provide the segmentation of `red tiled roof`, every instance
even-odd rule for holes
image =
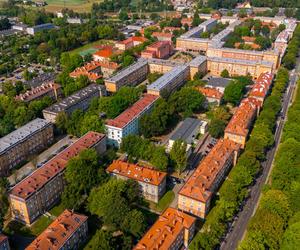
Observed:
[[[229,133],[244,136],[244,137],[248,135],[249,130],[249,126],[251,125],[252,118],[256,115],[257,111],[257,108],[261,106],[261,102],[257,100],[254,98],[247,98],[243,99],[240,105],[231,119],[227,126],[225,130],[225,133]]]
[[[129,37],[128,39],[118,42],[120,44],[127,44],[135,42],[138,42],[143,43],[147,41],[147,39],[143,37],[133,36],[134,37]]]
[[[121,128],[125,127],[127,124],[138,116],[150,105],[156,101],[159,97],[159,96],[149,94],[145,94],[142,98],[135,103],[114,119],[107,120],[106,125]]]
[[[3,234],[0,233],[0,247],[1,245],[2,244],[9,239],[8,238],[8,237]]]
[[[212,193],[211,188],[218,174],[222,169],[227,160],[231,157],[234,151],[239,151],[240,145],[228,139],[220,139],[217,143],[209,153],[199,165],[193,174],[188,180],[182,188],[179,193],[179,194],[204,203],[211,197]]]
[[[134,248],[134,250],[153,250],[157,249],[164,250],[170,249],[170,248],[174,242],[182,232],[185,229],[190,229],[194,224],[196,219],[194,217],[180,211],[176,209],[168,207],[165,211],[143,237]]]
[[[65,210],[62,214],[57,217],[30,245],[25,250],[56,250],[60,249],[66,242],[76,231],[81,226],[86,222],[88,218],[87,216],[75,213],[69,210]],[[78,240],[80,239],[75,239]]]
[[[55,156],[46,163],[41,167],[36,170],[30,175],[26,178],[20,182],[10,191],[10,195],[12,195],[22,199],[26,199],[41,188],[51,179],[58,174],[64,170],[69,160],[73,157],[78,155],[82,151],[88,148],[90,148],[105,137],[106,135],[95,132],[90,131],[79,139],[74,143],[70,146]]]
[[[33,100],[49,92],[54,91],[62,87],[60,85],[53,82],[43,83],[42,85],[27,91],[24,93],[16,96],[15,98],[16,100],[27,101]]]
[[[158,32],[153,32],[152,35],[154,37],[162,37],[171,38],[174,36],[170,33]]]
[[[205,97],[212,98],[220,100],[223,98],[223,93],[222,93],[218,90],[214,88],[202,87],[196,87],[197,90],[202,93]]]
[[[159,186],[166,176],[166,173],[153,169],[135,164],[133,164],[126,162],[118,160],[115,160],[106,170],[110,173],[114,173],[118,175],[124,176],[128,178],[158,186]]]
[[[171,32],[177,30],[181,30],[181,28],[179,27],[170,27],[166,26],[168,27],[164,27],[163,31],[165,32],[166,31],[170,31]]]
[[[273,80],[273,74],[269,73],[261,73],[257,80],[255,84],[253,84],[252,88],[250,91],[249,96],[251,97],[265,98],[269,90]]]
[[[148,46],[147,46],[146,50],[148,50],[157,49],[166,45],[172,46],[170,45],[172,44],[168,41],[158,41],[156,42],[155,42],[152,44]]]

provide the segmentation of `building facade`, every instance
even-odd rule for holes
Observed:
[[[70,115],[74,110],[79,109],[83,111],[87,110],[92,99],[100,97],[106,95],[106,91],[103,85],[91,84],[90,85],[80,90],[68,97],[62,100],[43,110],[43,115],[46,120],[55,123],[56,119],[56,118],[60,113],[64,112],[68,115]]]
[[[166,190],[166,178],[167,174],[163,172],[150,168],[118,160],[112,163],[106,170],[110,175],[115,177],[119,179],[127,180],[129,179],[137,181],[139,185],[139,189],[140,195],[146,199],[157,203],[161,197],[162,197]]]
[[[25,161],[29,157],[40,152],[52,143],[54,137],[53,132],[53,125],[49,122],[43,119],[37,118],[9,134],[5,136],[0,139],[0,177],[8,176],[9,172],[12,168]]]
[[[189,247],[188,245],[194,236],[195,232],[195,224],[196,220],[194,217],[180,211],[176,209],[168,207],[164,212],[154,224],[143,237],[134,248],[134,250],[152,250],[156,249],[169,250],[178,250]]]
[[[109,144],[119,147],[123,137],[125,137],[131,134],[138,134],[139,130],[139,121],[142,116],[147,113],[151,112],[152,108],[159,97],[155,95],[145,94],[142,98],[135,103],[114,119],[108,120],[106,122],[106,127],[108,139]]]
[[[75,213],[69,210],[65,210],[62,214],[57,217],[25,250],[42,250],[46,249],[57,250],[73,250],[80,249],[83,243],[87,240],[88,236],[88,224],[87,222],[88,218],[87,216]]]
[[[0,233],[0,250],[10,250],[9,241],[8,242],[8,237]]]
[[[178,201],[178,209],[185,212],[189,213],[204,219],[209,211],[212,196],[220,186],[232,165],[235,165],[239,150],[240,145],[227,139],[220,139],[206,157],[201,162],[193,174],[184,185],[179,192]]]
[[[144,58],[156,58],[163,59],[168,57],[172,54],[173,50],[173,47],[171,42],[167,41],[159,41],[147,46],[145,50],[141,52],[141,57]]]
[[[60,97],[62,96],[61,86],[60,85],[53,82],[46,82],[48,83],[43,83],[42,85],[31,89],[22,94],[17,95],[15,98],[17,100],[26,102],[30,102],[32,101],[41,99],[46,96],[50,97],[51,99],[55,101],[56,100]]]
[[[65,186],[64,175],[64,171],[69,160],[77,155],[84,150],[90,148],[94,148],[100,155],[106,151],[106,136],[95,132],[89,132],[74,143],[51,159],[27,177],[12,188],[9,193],[10,207],[12,215],[12,218],[22,223],[30,225],[41,215],[44,213],[58,202]]]
[[[26,28],[26,30],[27,34],[31,35],[35,35],[38,32],[45,30],[47,30],[55,28],[55,26],[51,23],[45,23],[47,24],[42,24],[31,27]]]

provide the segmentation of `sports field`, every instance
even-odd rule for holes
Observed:
[[[84,56],[88,54],[92,54],[99,50],[103,45],[113,45],[113,42],[108,40],[99,40],[85,45],[79,48],[75,49],[69,52],[73,54],[78,54],[82,56]]]

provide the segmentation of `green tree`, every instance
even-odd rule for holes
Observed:
[[[218,119],[213,119],[211,122],[208,130],[210,135],[215,138],[219,138],[223,135],[225,127],[226,127],[226,123],[222,120]]]
[[[283,241],[280,249],[285,250],[296,250],[300,248],[300,221],[297,221],[299,222],[293,224],[288,227],[283,236]]]
[[[227,69],[224,69],[221,73],[221,77],[225,78],[229,78],[230,77],[229,73]]]
[[[135,237],[137,238],[141,237],[144,233],[146,228],[145,218],[142,212],[139,211],[135,209],[134,209],[128,213],[124,219],[124,220],[121,226],[122,230],[123,231],[131,234]]]
[[[7,179],[3,177],[0,177],[0,205],[1,203],[0,210],[0,228],[2,228],[4,220],[9,208],[9,203],[7,195],[7,192],[9,187],[9,183]]]
[[[239,104],[240,101],[243,95],[245,87],[244,85],[239,83],[236,81],[231,81],[226,87],[224,93],[224,99],[227,103],[228,102],[232,103],[236,105]]]
[[[181,174],[182,171],[186,168],[187,164],[187,143],[181,140],[176,140],[173,144],[170,152],[170,156],[171,160],[175,163],[175,169]]]
[[[100,229],[96,231],[96,233],[88,243],[85,247],[84,250],[90,250],[88,249],[95,250],[109,250],[113,249],[116,244],[115,239],[112,235],[112,233],[101,229]]]

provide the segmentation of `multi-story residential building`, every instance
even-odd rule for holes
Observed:
[[[47,24],[42,24],[31,27],[26,28],[26,32],[30,35],[34,35],[38,32],[45,30],[47,30],[55,28],[55,26],[51,23],[45,23]]]
[[[118,177],[116,178],[125,180],[130,179],[137,181],[139,185],[139,191],[142,196],[146,199],[157,203],[161,197],[162,197],[166,190],[166,178],[167,174],[163,172],[155,170],[155,169],[137,165],[138,164],[132,164],[124,161],[116,160],[108,167],[106,171],[113,176]]]
[[[165,41],[172,42],[172,38],[174,37],[172,33],[158,32],[153,32],[152,35],[152,37],[154,37],[158,39],[158,41]]]
[[[192,175],[184,185],[179,192],[178,201],[178,209],[192,214],[197,216],[204,219],[209,210],[211,201],[213,195],[217,190],[223,181],[229,170],[231,166],[235,164],[240,146],[240,145],[231,140],[225,139],[220,139],[217,143],[205,158],[201,162],[195,171]]]
[[[118,49],[122,51],[124,51],[128,49],[132,48],[141,44],[142,44],[147,41],[147,39],[143,37],[142,37],[132,36],[134,37],[130,37],[127,39],[116,43],[115,46]]]
[[[207,104],[210,103],[214,103],[218,105],[222,102],[223,97],[223,93],[218,90],[214,88],[204,87],[196,87],[196,89],[206,97]]]
[[[88,222],[87,224],[88,217],[84,215],[75,213],[69,210],[66,210],[61,214],[40,234],[25,250],[44,250],[48,249],[55,250],[74,250],[79,249],[82,244],[87,240],[88,236]]]
[[[148,63],[149,73],[157,73],[164,74],[170,71],[175,67],[180,65],[180,63],[175,61],[167,60],[158,59],[154,58],[150,58],[152,59],[148,59]]]
[[[111,77],[107,79],[105,79],[105,85],[108,92],[114,92],[118,91],[119,88],[123,86],[135,86],[140,83],[146,80],[148,72],[148,63],[146,59],[139,59],[137,62],[122,70],[118,72],[114,75]]]
[[[64,173],[66,167],[69,160],[77,155],[84,150],[89,148],[93,148],[100,154],[106,151],[106,135],[94,132],[88,132],[74,143],[64,150],[52,158],[42,166],[36,170],[12,188],[9,193],[10,207],[11,212],[14,219],[25,224],[32,224],[35,220],[58,202],[65,186]]]
[[[147,113],[151,111],[155,103],[159,97],[155,95],[145,94],[142,98],[135,103],[114,119],[108,120],[106,121],[106,125],[108,140],[108,142],[112,145],[119,147],[123,137],[125,137],[131,134],[138,134],[139,130],[139,121],[143,114]]]
[[[247,137],[252,124],[257,115],[259,108],[261,105],[261,101],[251,97],[243,99],[240,105],[229,122],[225,130],[224,138],[229,139],[237,143],[241,144],[241,148],[245,148],[244,147],[246,143]]]
[[[144,58],[156,58],[163,59],[168,57],[172,54],[173,50],[173,47],[171,42],[167,41],[158,41],[154,43],[148,46],[147,46],[145,50],[141,52],[141,57]]]
[[[182,51],[199,52],[203,52],[207,51],[211,41],[209,38],[204,38],[186,37],[180,37],[176,39],[176,49]]]
[[[270,88],[271,87],[274,75],[270,73],[262,73],[258,78],[254,84],[253,84],[251,89],[249,93],[249,97],[251,97],[255,98],[261,102],[262,103],[263,103],[266,97],[269,92]]]
[[[213,77],[214,76],[220,76],[223,70],[227,70],[231,76],[235,76],[244,75],[250,74],[253,78],[257,78],[262,73],[269,72],[273,72],[274,68],[273,63],[266,61],[257,61],[251,60],[237,59],[217,57],[208,57],[207,60],[207,69]]]
[[[43,119],[37,118],[9,134],[5,136],[0,139],[0,177],[9,175],[9,170],[26,160],[29,157],[45,149],[48,145],[52,143],[53,139],[53,125],[49,122]]]
[[[104,86],[95,84],[90,84],[90,85],[80,90],[68,97],[62,100],[43,110],[43,115],[45,119],[53,123],[55,123],[56,118],[58,114],[64,112],[68,115],[70,115],[74,110],[79,109],[83,110],[84,111],[88,109],[90,103],[93,98],[97,98],[106,95],[106,91]]]
[[[9,242],[8,241],[8,237],[0,233],[0,250],[10,250]]]
[[[30,102],[34,100],[38,100],[41,99],[46,96],[50,97],[52,100],[56,100],[60,97],[62,96],[61,86],[60,85],[53,82],[46,82],[48,83],[43,83],[42,85],[31,89],[22,94],[17,95],[14,99],[26,102]]]
[[[187,156],[189,156],[192,152],[192,147],[195,142],[196,139],[198,134],[203,134],[207,132],[207,125],[208,125],[206,121],[204,121],[192,118],[187,118],[182,122],[181,122],[171,135],[169,139],[167,147],[167,151],[170,152],[175,141],[180,140],[184,141],[187,145],[186,152],[187,150]]]
[[[102,78],[101,70],[101,66],[99,62],[95,61],[91,61],[93,62],[88,63],[81,67],[76,68],[74,71],[69,74],[69,76],[73,78],[77,78],[81,76],[87,76],[90,81],[94,82],[97,80]]]
[[[176,209],[168,207],[164,212],[153,225],[138,243],[134,248],[134,250],[154,250],[158,249],[165,250],[177,250],[187,248],[190,242],[194,236],[195,230],[195,224],[196,220],[194,217],[180,211]]]
[[[207,71],[207,58],[205,56],[199,55],[189,62],[190,72],[190,78],[193,80],[196,73],[200,73],[205,74]]]
[[[190,75],[190,69],[188,64],[185,64],[180,66],[175,67],[170,71],[165,74],[161,77],[159,78],[151,84],[147,86],[147,94],[167,96],[180,87],[189,79]]]

